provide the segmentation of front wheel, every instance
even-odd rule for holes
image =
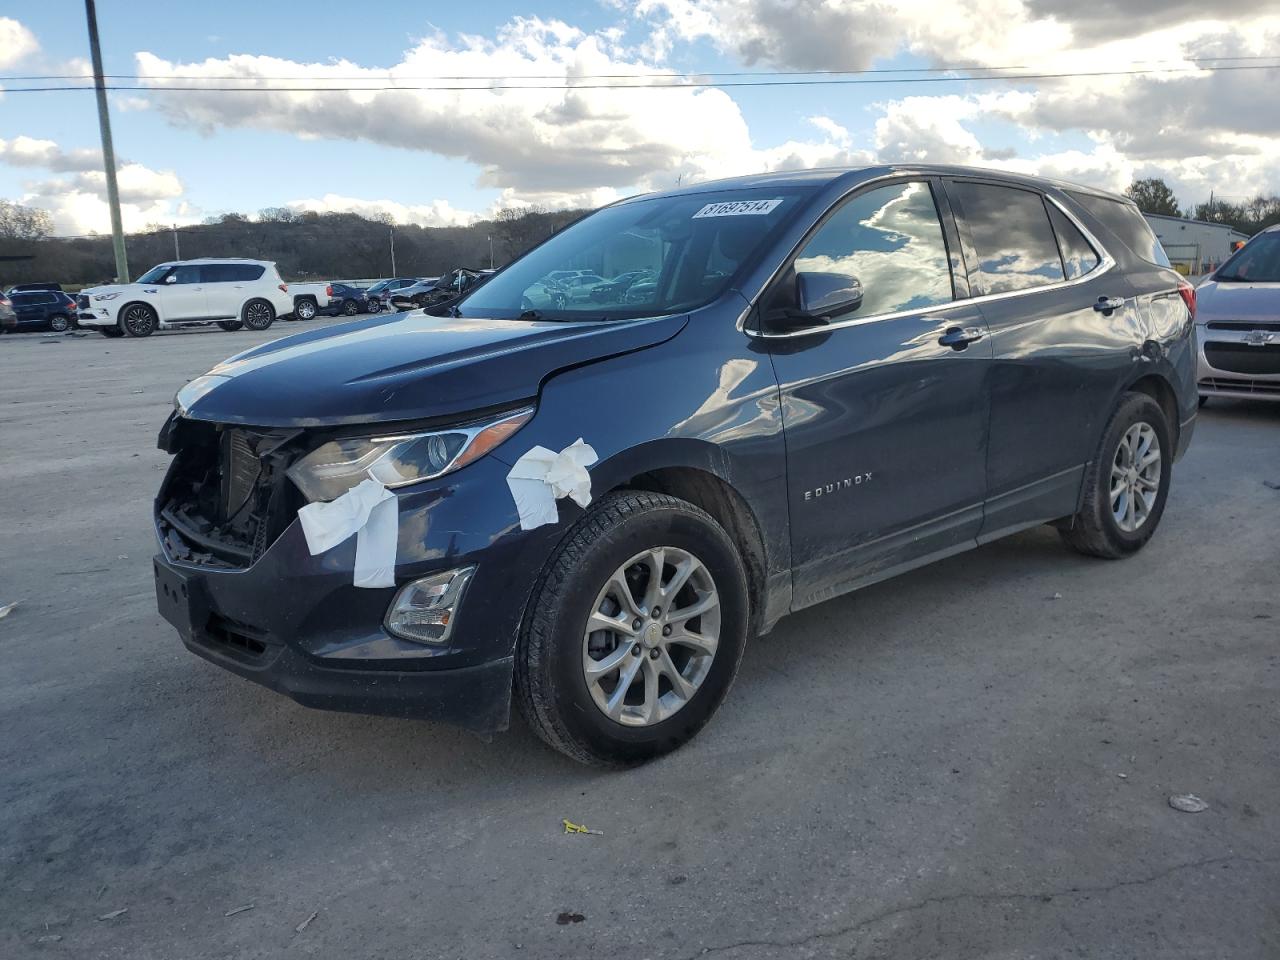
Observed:
[[[640,763],[679,748],[706,724],[727,695],[741,661],[748,625],[748,590],[743,562],[732,540],[712,517],[687,501],[643,491],[607,495],[574,525],[543,570],[523,619],[517,650],[515,679],[521,709],[539,736],[554,748],[585,764],[616,767]]]
[[[148,304],[136,303],[127,306],[124,310],[119,321],[121,329],[129,336],[138,338],[150,336],[158,328],[158,318],[155,311]]]
[[[1087,469],[1081,510],[1060,531],[1066,543],[1081,553],[1114,560],[1135,553],[1150,539],[1159,523],[1169,491],[1174,446],[1168,421],[1159,403],[1144,393],[1128,393],[1121,399],[1106,428],[1097,455]]]
[[[271,304],[265,300],[255,299],[246,303],[242,310],[241,320],[245,326],[252,330],[261,331],[268,329],[275,320],[275,311]]]
[[[368,313],[373,314],[379,313],[381,309],[381,301],[377,299],[370,299],[367,303],[366,309]]]

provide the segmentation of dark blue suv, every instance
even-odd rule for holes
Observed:
[[[681,745],[704,725],[729,691],[745,646],[788,613],[1037,524],[1053,523],[1074,549],[1108,559],[1134,555],[1154,533],[1195,421],[1194,291],[1174,272],[1137,209],[1121,196],[1039,179],[963,168],[887,166],[752,176],[619,201],[559,233],[435,316],[417,312],[312,331],[242,352],[181,389],[159,443],[175,457],[156,501],[158,603],[192,652],[311,706],[449,721],[486,733],[507,727],[513,698],[546,742],[585,763],[637,763]],[[652,279],[609,298],[530,306],[529,293],[558,271],[587,269],[606,277],[641,270]]]

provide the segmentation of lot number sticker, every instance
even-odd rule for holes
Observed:
[[[730,201],[711,203],[704,206],[693,215],[692,219],[746,215],[768,215],[784,201],[782,197],[767,200],[739,201]]]

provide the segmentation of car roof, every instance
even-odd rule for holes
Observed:
[[[1133,203],[1130,199],[1119,194],[1099,188],[1051,178],[1018,173],[999,169],[947,164],[880,164],[860,167],[833,167],[763,173],[703,182],[669,190],[625,198],[620,204],[635,200],[688,195],[739,188],[808,188],[815,190],[844,180],[851,186],[861,182],[881,177],[899,175],[990,178],[1036,189],[1048,187],[1086,193],[1125,203]]]

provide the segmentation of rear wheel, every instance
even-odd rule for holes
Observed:
[[[268,301],[260,299],[253,299],[244,305],[241,315],[241,320],[245,326],[252,330],[259,331],[268,329],[275,320],[275,310]]]
[[[217,326],[228,332],[234,332],[242,329],[243,325],[242,321],[238,320],[227,320],[225,321],[217,321]]]
[[[355,300],[349,299],[345,299],[342,305],[341,312],[346,316],[354,316],[359,313],[359,307]]]
[[[539,736],[554,748],[583,763],[606,766],[634,765],[674,750],[696,734],[717,710],[732,684],[743,652],[748,622],[748,596],[744,565],[730,537],[710,515],[682,499],[637,491],[604,497],[571,529],[543,572],[523,621],[516,656],[516,685],[522,710]]]
[[[66,315],[60,314],[56,314],[50,318],[50,327],[53,332],[66,332],[70,327],[70,320]]]
[[[317,305],[314,300],[306,299],[301,299],[295,302],[295,308],[294,313],[296,318],[304,321],[313,319],[316,315],[317,311]]]
[[[154,310],[146,304],[140,303],[134,303],[126,306],[122,312],[119,323],[124,333],[131,337],[147,337],[158,328],[158,318]]]
[[[1081,553],[1111,559],[1123,557],[1136,552],[1151,538],[1161,518],[1169,490],[1174,447],[1168,422],[1160,405],[1144,393],[1128,393],[1122,398],[1105,431],[1097,454],[1087,470],[1082,508],[1060,532],[1065,542]]]

